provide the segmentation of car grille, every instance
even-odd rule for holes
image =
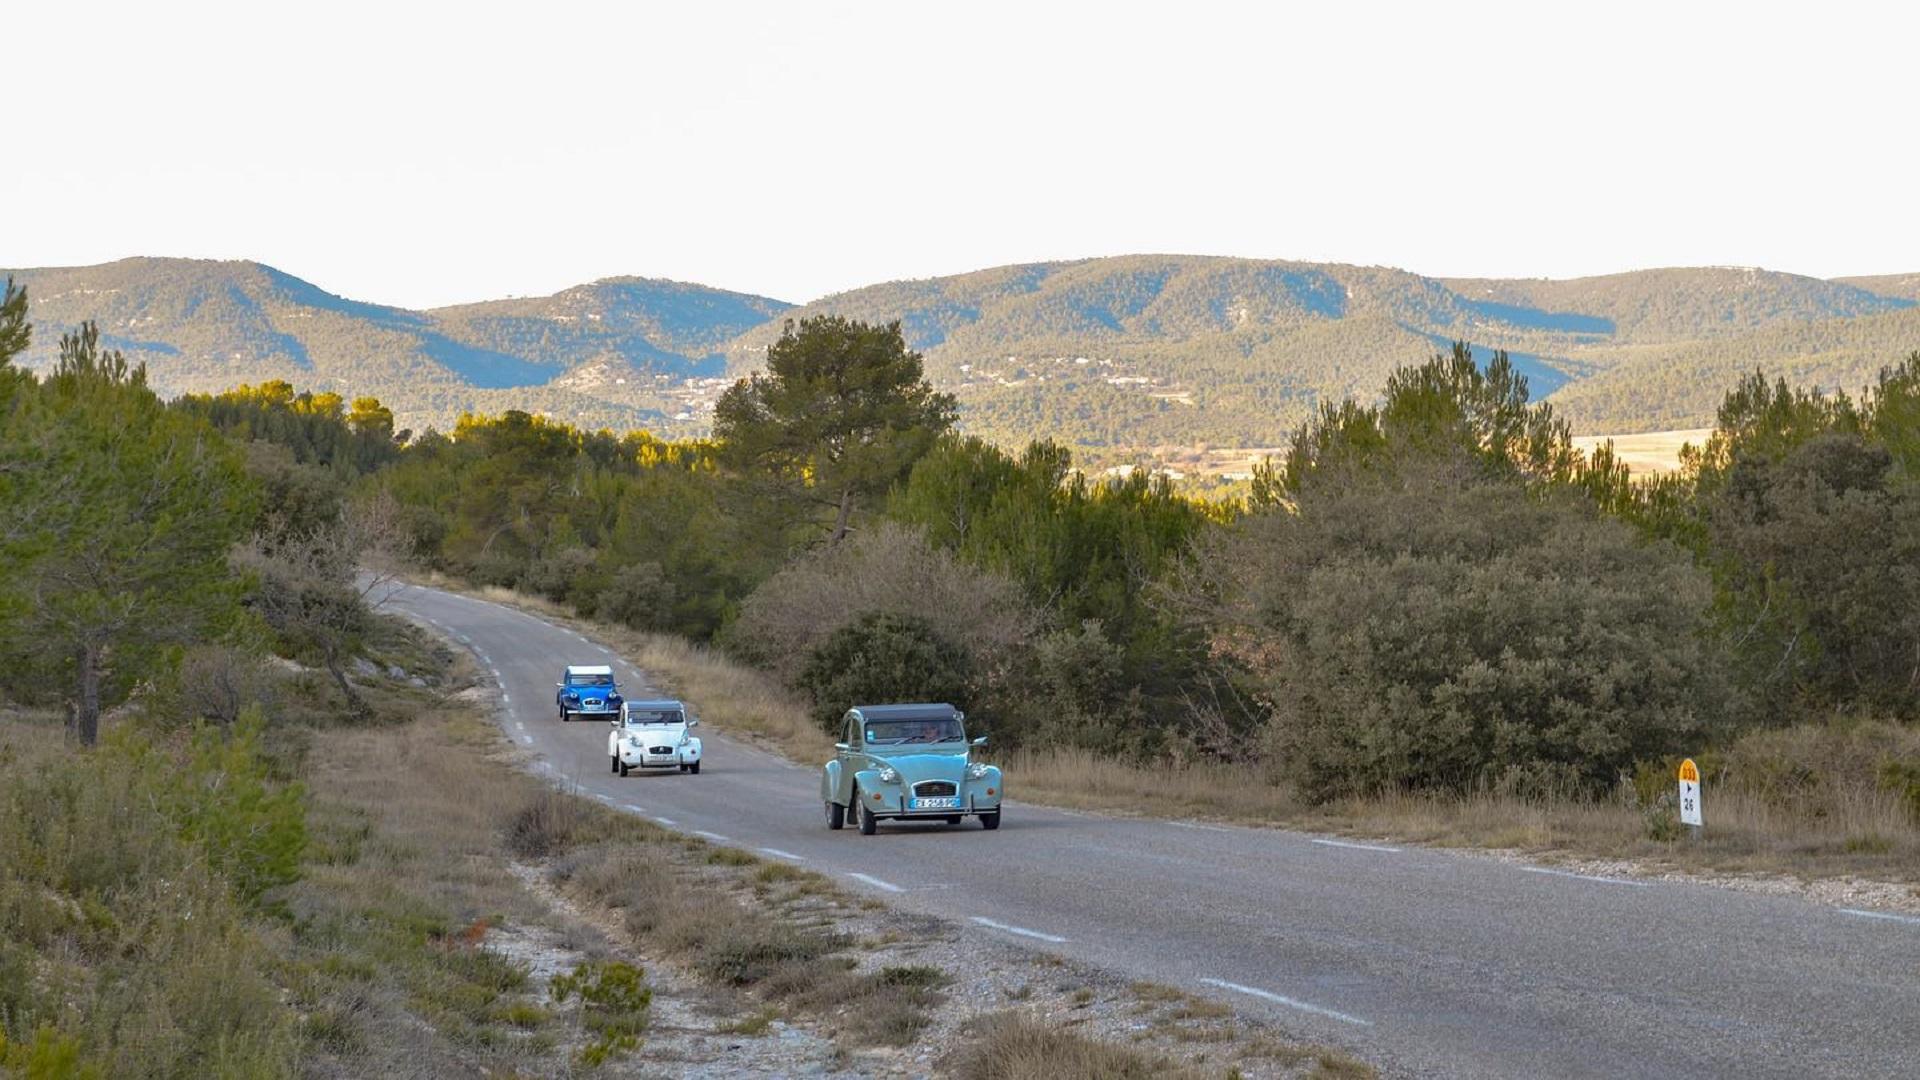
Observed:
[[[648,749],[649,753],[657,755],[667,755],[673,753],[673,748],[668,746],[655,746]]]
[[[957,788],[954,783],[945,781],[926,781],[914,784],[914,792],[916,796],[927,797],[949,797],[957,794]]]
[[[587,698],[582,701],[582,707],[596,709],[601,708],[604,704],[603,700],[595,698]]]

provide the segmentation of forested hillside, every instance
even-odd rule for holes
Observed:
[[[51,367],[58,337],[88,320],[99,325],[103,344],[146,366],[159,393],[208,392],[279,379],[309,390],[378,395],[391,405],[402,428],[449,427],[461,412],[518,408],[549,413],[590,427],[672,429],[687,405],[676,398],[688,380],[719,372],[718,345],[787,306],[777,301],[671,282],[624,278],[583,285],[546,298],[505,300],[426,312],[349,300],[268,266],[250,262],[136,258],[99,266],[0,271],[31,291],[33,319],[42,330],[21,363],[39,371]]]
[[[956,395],[962,428],[1009,448],[1043,436],[1077,448],[1092,465],[1148,458],[1172,463],[1183,449],[1274,447],[1326,401],[1374,398],[1391,372],[1457,340],[1473,341],[1480,361],[1503,349],[1537,397],[1552,397],[1584,432],[1625,432],[1705,426],[1724,386],[1755,365],[1814,386],[1856,386],[1915,347],[1920,278],[1912,275],[1830,281],[1746,268],[1675,268],[1570,280],[1439,279],[1390,268],[1193,256],[1141,255],[1020,265],[860,288],[797,308],[763,297],[655,279],[612,277],[544,297],[507,299],[422,311],[351,301],[259,263],[132,259],[96,267],[14,271],[32,291],[35,317],[53,335],[94,319],[105,344],[147,364],[154,387],[165,394],[285,380],[302,389],[380,396],[404,430],[450,429],[461,413],[520,410],[581,426],[679,437],[704,435],[728,378],[758,367],[789,315],[837,314],[877,324],[898,320],[936,387]],[[53,358],[45,335],[23,362],[43,371]]]
[[[946,278],[884,284],[832,296],[798,310],[902,322],[910,344],[925,351],[933,380],[958,395],[966,428],[1011,446],[1036,435],[1060,439],[1104,458],[1163,446],[1273,446],[1323,402],[1377,394],[1388,373],[1455,339],[1507,352],[1536,395],[1570,395],[1616,367],[1631,365],[1607,409],[1585,404],[1570,411],[1585,430],[1628,430],[1703,425],[1740,366],[1698,364],[1695,357],[1737,355],[1752,334],[1778,333],[1760,360],[1800,358],[1788,371],[1817,383],[1856,383],[1915,344],[1897,322],[1874,322],[1913,307],[1913,299],[1856,285],[1746,268],[1663,269],[1575,280],[1432,279],[1394,269],[1185,256],[1131,256],[1007,267]],[[1790,331],[1855,323],[1853,355],[1819,355],[1816,338]],[[745,333],[728,351],[733,370],[749,369],[778,328],[770,324]],[[1693,363],[1701,379],[1676,398],[1668,368]]]
[[[1726,386],[1755,369],[1797,384],[1832,391],[1852,392],[1872,382],[1878,372],[1920,347],[1920,308],[1908,308],[1868,317],[1807,322],[1787,321],[1740,335],[1704,339],[1651,348],[1628,348],[1595,352],[1607,365],[1597,374],[1561,390],[1551,398],[1579,430],[1618,433],[1697,427],[1711,421]]]

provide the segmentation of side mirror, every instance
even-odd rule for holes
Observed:
[[[839,742],[835,744],[835,749],[842,752],[846,752],[851,750],[850,744],[843,742]]]
[[[976,738],[971,741],[971,746],[985,746],[988,741],[988,737],[983,735]]]
[[[616,728],[622,726],[622,718],[616,715],[611,721],[611,726],[616,727]]]
[[[560,682],[556,682],[556,688],[560,688],[564,689],[564,683]]]
[[[690,717],[687,722],[686,727],[691,728],[698,727],[700,723],[699,719],[696,717]]]

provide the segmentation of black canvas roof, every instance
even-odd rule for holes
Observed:
[[[912,704],[860,705],[853,709],[867,720],[898,718],[950,718],[960,711],[948,703],[919,703]]]

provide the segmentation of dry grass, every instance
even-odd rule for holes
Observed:
[[[1099,1042],[1034,1017],[1018,1013],[1004,1013],[984,1018],[969,1028],[970,1042],[941,1063],[957,1080],[1151,1080],[1155,1078],[1198,1080],[1211,1074],[1179,1065],[1170,1059],[1127,1047]]]
[[[1512,849],[1528,853],[1638,859],[1670,868],[1792,874],[1807,878],[1863,876],[1901,882],[1920,881],[1920,828],[1904,791],[1884,785],[1870,768],[1824,782],[1795,798],[1753,790],[1737,782],[1709,783],[1704,800],[1709,827],[1698,842],[1686,841],[1667,807],[1636,807],[1637,793],[1626,791],[1611,799],[1534,799],[1484,792],[1462,796],[1395,793],[1312,806],[1297,799],[1286,785],[1254,767],[1200,763],[1144,767],[1081,751],[1055,750],[1015,755],[1005,763],[1011,790],[1030,800],[1074,807],[1284,826],[1344,835],[1446,846]],[[1831,760],[1809,753],[1809,767],[1827,768]]]
[[[562,835],[578,839],[553,865],[553,874],[572,895],[617,912],[631,936],[655,944],[717,986],[751,994],[760,1009],[746,1024],[763,1028],[775,1014],[801,1014],[825,1021],[853,1046],[910,1044],[926,1025],[949,976],[934,967],[887,966],[861,973],[855,953],[865,944],[834,929],[855,915],[860,901],[840,891],[821,875],[736,852],[717,859],[720,850],[641,824],[638,833],[616,844],[590,840],[592,830],[580,830],[562,822],[542,844],[550,851],[563,844]],[[537,802],[509,817],[511,821],[553,823],[561,816]],[[579,812],[597,816],[608,812],[584,803]]]
[[[1573,441],[1576,448],[1589,454],[1599,446],[1609,441],[1613,442],[1615,455],[1637,476],[1650,476],[1679,470],[1681,449],[1685,445],[1703,446],[1714,431],[1710,428],[1702,428],[1619,435],[1576,436]]]

